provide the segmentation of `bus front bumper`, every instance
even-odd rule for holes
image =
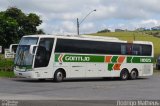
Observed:
[[[14,70],[14,72],[15,76],[25,78],[31,78],[38,79],[39,78],[38,75],[39,77],[38,73],[33,72],[35,71],[22,71]]]

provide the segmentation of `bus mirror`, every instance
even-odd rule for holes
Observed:
[[[18,44],[11,44],[9,49],[10,53],[12,53],[16,54],[16,49],[17,51]]]
[[[31,53],[29,54],[35,55],[35,50],[36,52],[37,45],[31,45],[30,48],[29,52]]]

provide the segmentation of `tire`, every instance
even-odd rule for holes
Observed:
[[[62,71],[61,70],[57,70],[54,75],[54,81],[57,82],[62,82],[64,78],[64,75]]]
[[[127,69],[123,69],[120,74],[120,79],[123,80],[127,80],[129,78],[129,74]]]
[[[138,74],[137,70],[133,69],[130,74],[130,79],[133,80],[137,79],[138,75]]]

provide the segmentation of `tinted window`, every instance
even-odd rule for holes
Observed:
[[[122,55],[143,55],[147,56],[151,55],[151,46],[149,45],[142,45],[134,44],[134,45],[130,43],[129,44],[123,43],[107,42],[94,41],[82,40],[63,39],[57,39],[57,42],[55,52],[60,53],[73,53],[90,54],[105,54]]]
[[[147,56],[151,56],[152,54],[152,46],[150,45],[142,45],[142,55]]]
[[[147,56],[151,56],[152,50],[152,46],[150,45],[137,44],[133,44],[130,43],[126,44],[121,44],[121,54],[124,55],[134,55]]]
[[[142,45],[134,44],[132,46],[132,55],[142,55]]]
[[[79,40],[63,39],[58,39],[57,41],[56,48],[55,52],[73,53],[77,53],[92,54],[120,54],[121,52],[120,44],[116,43],[108,42],[101,42],[95,41]]]

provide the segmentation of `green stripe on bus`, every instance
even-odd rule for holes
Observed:
[[[104,62],[105,56],[101,56],[87,55],[79,55],[65,54],[62,59],[64,63],[65,62]],[[55,62],[60,62],[60,57],[59,59],[60,55],[61,54],[56,54],[55,57]]]
[[[56,62],[60,61],[58,59],[60,55],[61,54],[55,54],[55,62]]]
[[[109,71],[113,70],[113,68],[114,64],[108,64],[108,69]]]
[[[118,58],[118,56],[113,56],[111,60],[111,62],[116,63]]]
[[[127,57],[127,63],[133,63],[131,62],[132,58],[133,57]]]
[[[151,57],[127,57],[127,63],[153,63],[153,58]]]
[[[105,56],[89,55],[80,55],[76,54],[78,55],[72,54],[55,54],[55,62],[103,62],[101,63],[105,62]],[[153,58],[151,57],[139,57],[129,56],[127,57],[126,55],[126,63],[153,63]],[[117,63],[117,58],[118,60],[119,56],[113,56],[110,63]]]
[[[104,62],[104,56],[97,56],[83,55],[70,55],[66,54],[68,55],[64,55],[63,60],[63,62]]]
[[[18,66],[19,69],[32,69],[32,65],[27,65],[25,66]]]
[[[138,57],[132,57],[132,63],[141,63],[140,59],[142,58]]]

